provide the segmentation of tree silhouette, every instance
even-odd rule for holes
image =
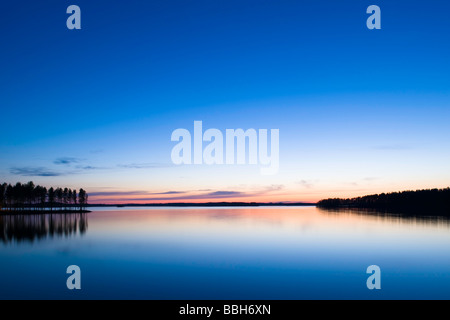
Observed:
[[[84,189],[80,189],[78,197],[78,201],[80,209],[81,212],[87,203],[88,196]]]
[[[53,187],[51,187],[48,191],[48,200],[50,209],[52,212],[54,204],[55,200],[55,191]]]
[[[75,188],[72,193],[72,199],[73,207],[76,208],[77,202],[77,192]]]
[[[399,210],[428,212],[432,213],[438,211],[450,214],[450,188],[446,188],[444,189],[431,189],[378,194],[348,199],[342,199],[338,198],[321,200],[317,204],[317,206],[325,208],[337,208],[341,207],[348,208],[370,208],[388,210]]]
[[[6,201],[5,201],[7,185],[8,184],[4,183],[0,185],[0,210],[6,206]]]
[[[51,212],[55,206],[59,206],[61,212],[68,212],[76,208],[78,203],[81,211],[86,207],[88,196],[86,192],[82,189],[80,189],[80,197],[77,202],[77,191],[69,188],[59,188],[55,189],[52,187],[49,189],[40,185],[36,185],[31,181],[25,184],[18,182],[14,185],[4,183],[0,185],[0,211],[43,211],[49,208]]]
[[[9,210],[12,210],[13,199],[14,195],[14,189],[10,183],[7,187],[5,194],[5,201]]]
[[[56,191],[56,197],[59,204],[60,209],[62,209],[63,195],[63,190],[61,188],[57,188]]]
[[[72,190],[70,189],[68,190],[67,199],[67,203],[69,204],[69,208],[71,208],[72,200],[73,199],[72,196]]]
[[[67,207],[68,201],[68,188],[64,188],[63,193],[63,199],[64,207]]]

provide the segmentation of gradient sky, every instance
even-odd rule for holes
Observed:
[[[410,189],[450,186],[450,3],[446,1],[348,1],[219,0],[191,1],[60,1],[18,1],[0,3],[0,122],[0,181],[11,183],[33,180],[36,184],[87,189],[92,202],[300,201],[316,201],[327,197],[350,196]],[[277,175],[261,176],[259,166],[173,165],[169,156],[175,143],[169,140],[173,130],[183,127],[193,132],[193,120],[202,120],[204,129],[280,129],[280,167]],[[373,4],[380,5],[382,14],[382,30],[368,30],[366,8]],[[71,3],[81,7],[81,30],[68,30],[66,9]]]

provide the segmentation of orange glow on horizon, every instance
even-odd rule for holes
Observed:
[[[215,203],[225,202],[288,203],[316,203],[322,199],[335,198],[351,198],[374,194],[434,188],[447,188],[449,185],[435,186],[419,185],[407,188],[398,186],[391,186],[388,188],[380,186],[371,188],[313,189],[288,190],[264,192],[228,191],[211,191],[202,193],[196,192],[174,192],[169,194],[169,192],[140,192],[136,193],[124,191],[108,192],[96,192],[88,190],[90,204],[150,204],[173,203]]]

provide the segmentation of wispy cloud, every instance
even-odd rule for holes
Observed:
[[[19,166],[11,167],[9,170],[11,174],[25,176],[51,177],[58,176],[65,176],[84,173],[82,171],[90,171],[102,169],[106,169],[107,168],[98,167],[87,165],[80,165],[72,166],[71,164],[77,163],[83,160],[76,158],[57,158],[53,163],[58,165],[62,165],[61,170],[55,170],[45,167],[37,167],[29,166],[17,167]]]
[[[159,195],[163,195],[178,194],[182,194],[187,192],[185,191],[169,191],[165,192],[157,193],[152,193],[150,194]]]
[[[155,168],[159,168],[170,167],[174,165],[167,163],[132,163],[130,164],[122,164],[116,165],[121,168],[134,169],[140,169]]]
[[[216,192],[211,192],[203,195],[201,196],[213,197],[217,197],[222,198],[222,197],[226,198],[229,197],[233,197],[247,195],[247,194],[242,192],[236,191],[214,191]]]
[[[91,199],[95,197],[97,202],[102,200],[107,201],[129,201],[129,203],[147,201],[147,202],[154,201],[163,201],[161,202],[176,201],[205,200],[203,201],[232,198],[247,198],[264,195],[284,189],[285,185],[270,185],[270,186],[256,190],[244,192],[245,191],[227,190],[215,190],[208,189],[185,191],[172,191],[174,190],[159,192],[151,192],[139,190],[127,191],[108,191],[90,192]]]
[[[220,199],[252,196],[254,194],[237,191],[219,191],[205,192],[198,194],[190,194],[186,191],[171,191],[155,193],[137,190],[133,191],[110,191],[90,192],[89,196],[99,198],[100,201],[102,197],[111,198],[109,197],[114,197],[121,201],[170,201],[177,200],[181,201],[194,200],[203,200]],[[161,197],[161,195],[167,195],[167,197]]]
[[[65,173],[68,174],[80,173],[80,170],[84,171],[85,170],[89,171],[101,169],[108,169],[104,167],[99,167],[86,164],[82,163],[86,161],[86,159],[84,159],[72,157],[60,157],[52,162],[56,165],[60,165],[73,168],[75,169],[70,172]]]
[[[82,159],[71,157],[59,157],[61,158],[57,158],[53,163],[57,165],[69,165],[74,163],[78,163],[82,161]]]
[[[77,166],[74,168],[82,170],[100,170],[107,169],[109,168],[103,167],[99,167],[87,165],[83,166],[79,165],[81,166]]]
[[[36,176],[45,177],[60,176],[65,175],[62,173],[53,171],[43,167],[14,167],[10,168],[10,173],[15,175],[28,176]]]
[[[266,188],[265,189],[264,191],[266,192],[279,191],[284,189],[285,187],[284,185],[280,184],[272,184],[272,185]]]
[[[100,196],[107,197],[118,197],[120,198],[126,196],[141,196],[162,195],[183,194],[187,192],[183,191],[171,191],[156,193],[154,193],[146,191],[139,190],[135,190],[133,191],[106,191],[92,192],[91,191],[90,196],[102,197]]]
[[[314,187],[314,182],[309,180],[302,180],[297,183],[304,187],[308,189],[310,189]]]
[[[91,192],[90,191],[89,196],[94,197],[114,197],[133,196],[141,196],[147,194],[147,192],[145,191],[105,191],[103,192]]]
[[[139,198],[121,199],[119,200],[132,201],[174,201],[174,200],[178,201],[201,200],[209,200],[220,199],[233,198],[248,197],[253,195],[242,192],[236,191],[216,191],[207,193],[191,195],[186,195],[171,197],[145,197]]]

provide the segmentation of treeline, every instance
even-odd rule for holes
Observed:
[[[416,211],[426,210],[431,212],[436,210],[450,214],[450,188],[446,188],[444,189],[432,189],[398,192],[377,194],[354,198],[344,199],[337,198],[321,200],[317,203],[317,207],[330,208],[348,207],[363,208],[386,209]]]
[[[79,191],[68,188],[48,188],[36,185],[31,180],[29,183],[23,184],[19,182],[14,185],[4,183],[0,185],[0,210],[13,211],[41,211],[48,210],[73,211],[78,210],[83,211],[87,205],[88,199],[88,195],[85,190],[81,189]]]

